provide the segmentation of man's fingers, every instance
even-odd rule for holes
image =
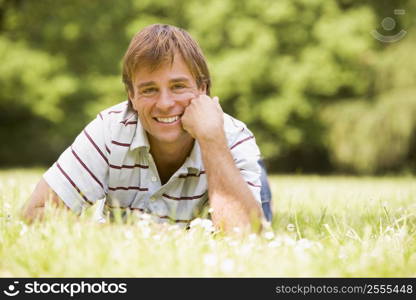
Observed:
[[[212,98],[207,95],[203,93],[195,93],[193,98],[191,98],[188,104],[189,105],[191,104],[193,100],[201,98],[206,98],[202,100],[208,101],[206,100],[212,100],[218,104],[219,104],[219,97],[217,96],[215,96]]]

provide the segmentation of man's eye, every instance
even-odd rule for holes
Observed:
[[[156,88],[147,88],[143,90],[142,89],[141,94],[145,95],[149,95],[154,93],[158,91],[157,90]]]
[[[186,86],[182,84],[175,84],[174,86],[173,84],[173,89],[176,90],[184,89]]]

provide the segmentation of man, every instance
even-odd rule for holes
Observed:
[[[153,215],[157,221],[170,221],[186,224],[198,216],[203,208],[209,206],[212,220],[216,227],[228,231],[236,227],[245,230],[261,222],[262,214],[260,193],[261,187],[259,159],[260,154],[253,135],[243,123],[223,113],[217,97],[210,98],[210,76],[202,51],[186,31],[173,26],[156,24],[145,28],[134,36],[124,57],[123,64],[123,80],[128,96],[128,100],[103,111],[91,122],[45,174],[36,187],[22,214],[30,221],[42,216],[47,201],[67,207],[77,213],[104,197],[107,210],[117,207],[121,209],[142,211]]]

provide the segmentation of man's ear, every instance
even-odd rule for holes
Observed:
[[[135,106],[134,97],[134,91],[132,89],[128,89],[127,91],[129,102],[131,106],[131,108],[132,108],[137,111]]]
[[[129,88],[128,90],[127,88],[127,92],[129,100],[132,101],[134,98],[134,92],[133,90]]]
[[[207,85],[204,83],[202,83],[198,89],[201,94],[207,94]]]

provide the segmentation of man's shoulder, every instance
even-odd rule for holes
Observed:
[[[233,150],[234,156],[247,156],[258,155],[259,151],[254,134],[250,130],[245,123],[225,113],[224,114],[224,129],[228,144],[230,150]]]
[[[228,114],[224,113],[224,129],[227,134],[233,135],[240,134],[245,131],[248,130],[247,125],[243,122],[233,117]]]
[[[249,140],[255,143],[255,139],[254,134],[250,131],[245,123],[225,113],[224,114],[224,129],[230,148],[234,148],[235,146],[239,144],[243,141]]]
[[[105,121],[111,123],[124,124],[128,122],[136,121],[135,115],[136,116],[135,112],[130,106],[128,101],[124,101],[119,103],[105,109],[98,113],[99,118],[100,118]]]
[[[101,114],[103,117],[110,118],[113,116],[117,116],[116,117],[124,114],[128,109],[128,101],[124,101],[119,103],[118,103],[101,111],[99,114]]]

